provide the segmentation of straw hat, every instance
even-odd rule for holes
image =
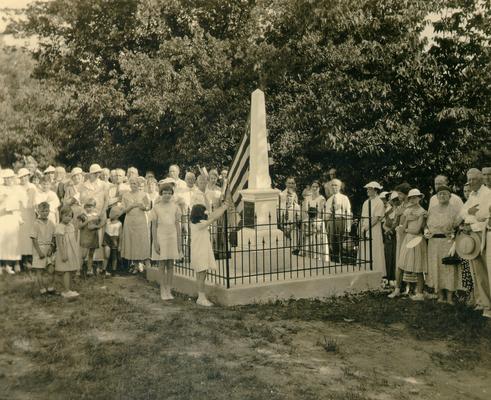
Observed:
[[[393,200],[398,198],[398,193],[396,191],[392,191],[390,195],[390,200]]]
[[[368,183],[363,187],[366,188],[371,188],[381,190],[382,188],[382,186],[377,182],[373,181]]]
[[[407,196],[408,198],[413,197],[419,197],[423,198],[425,196],[418,190],[420,189],[411,189],[408,194]]]
[[[8,178],[12,178],[16,176],[13,170],[11,169],[3,169],[1,172],[1,177],[5,179]]]
[[[98,164],[92,164],[89,169],[89,173],[92,174],[98,173],[102,172],[102,169],[100,165]]]
[[[44,171],[44,174],[53,173],[55,173],[55,168],[53,166],[49,165]]]
[[[379,198],[382,199],[386,199],[388,194],[390,193],[386,191],[382,191],[379,195]]]
[[[456,238],[456,253],[463,259],[468,260],[472,260],[476,258],[479,254],[481,246],[481,240],[478,234],[474,232],[469,233],[469,234],[461,232]]]
[[[167,177],[167,178],[160,180],[158,183],[159,186],[167,184],[171,184],[171,185],[175,186],[176,184],[175,180],[173,178]]]
[[[21,168],[17,173],[17,177],[20,178],[24,177],[25,176],[29,176],[30,174],[29,170],[26,168]]]
[[[71,176],[75,176],[76,175],[84,173],[82,169],[78,167],[74,167],[71,171]]]

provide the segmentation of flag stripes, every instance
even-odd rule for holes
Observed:
[[[238,149],[233,159],[232,165],[229,171],[229,182],[228,184],[232,198],[236,211],[240,213],[243,207],[242,202],[242,198],[240,191],[248,187],[249,168],[250,148],[250,118],[249,116],[246,129],[243,135]]]

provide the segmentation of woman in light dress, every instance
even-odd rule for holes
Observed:
[[[0,185],[0,273],[5,268],[7,273],[14,274],[15,272],[13,267],[15,264],[15,269],[20,270],[19,263],[21,259],[20,244],[20,227],[22,223],[21,210],[21,204],[24,202],[25,192],[14,185],[16,176],[12,169],[6,169],[1,171],[4,185]]]
[[[182,257],[181,248],[182,248],[181,237],[181,229],[180,225],[181,219],[181,210],[177,202],[172,200],[174,193],[174,185],[169,184],[165,184],[160,187],[160,201],[156,203],[150,213],[150,218],[152,222],[153,254],[153,258],[161,268],[161,277],[160,288],[162,300],[172,300],[173,298],[171,291],[173,283],[173,274],[174,262]]]
[[[216,169],[209,170],[208,178],[208,182],[205,193],[208,203],[213,211],[221,206],[222,190],[218,185],[219,174]],[[211,225],[212,235],[212,243],[216,259],[222,259],[226,257],[225,239],[224,218],[220,217]]]
[[[29,268],[32,262],[33,248],[32,241],[30,236],[34,225],[36,215],[35,212],[35,200],[37,189],[35,185],[30,182],[30,172],[25,168],[21,168],[17,175],[20,183],[19,187],[24,193],[20,206],[21,217],[23,222],[20,227],[19,233],[20,251],[22,258],[22,263],[25,268]]]
[[[427,273],[427,248],[426,241],[422,239],[424,223],[426,216],[426,212],[419,204],[424,195],[417,189],[411,189],[407,195],[408,205],[404,211],[402,219],[403,223],[399,225],[398,230],[404,232],[404,238],[400,246],[397,264],[398,268],[403,271],[404,274],[408,273],[416,280],[415,294],[410,298],[417,301],[424,300],[423,290],[424,282],[424,273]],[[400,295],[400,285],[402,280],[402,276],[400,273],[397,278],[396,288],[388,297],[395,297]],[[411,285],[413,281],[407,283]]]
[[[425,231],[425,236],[428,240],[428,273],[426,282],[427,286],[432,287],[438,295],[438,302],[445,302],[454,305],[453,295],[460,286],[462,273],[460,265],[443,265],[442,258],[448,256],[452,245],[451,235],[457,223],[457,217],[460,211],[449,205],[451,190],[448,186],[440,186],[437,190],[437,194],[438,204],[430,209],[428,213],[427,228]]]
[[[385,215],[385,206],[378,194],[382,188],[380,184],[376,182],[370,182],[364,186],[367,190],[368,199],[363,203],[360,228],[360,237],[366,241],[360,242],[358,259],[363,263],[369,261],[371,256],[373,261],[372,266],[374,271],[382,272],[382,276],[386,276],[385,252],[384,247],[382,229],[382,221]],[[372,240],[371,246],[368,239]]]
[[[148,225],[146,212],[150,209],[150,200],[147,193],[140,190],[140,185],[137,177],[133,177],[129,180],[131,192],[124,192],[122,201],[126,216],[123,227],[123,232],[121,240],[121,257],[130,261],[131,263],[144,261],[148,268],[150,265],[150,233]]]

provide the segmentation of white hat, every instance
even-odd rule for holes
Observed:
[[[370,182],[363,187],[366,188],[371,188],[381,190],[382,188],[382,186],[378,183],[374,181]]]
[[[396,191],[392,191],[390,195],[390,200],[393,200],[398,198],[398,193]]]
[[[11,169],[3,169],[1,172],[1,177],[5,179],[6,178],[11,178],[16,176],[13,170]]]
[[[50,173],[54,173],[55,172],[55,168],[53,166],[49,165],[44,171],[44,174]]]
[[[99,164],[92,164],[89,169],[89,173],[92,174],[102,172],[102,169]]]
[[[60,173],[64,173],[66,172],[65,168],[61,166],[57,166],[55,169],[56,172]]]
[[[175,180],[172,178],[168,177],[164,179],[163,179],[158,182],[158,185],[171,184],[175,186],[176,184]]]
[[[411,189],[408,194],[407,197],[409,197],[407,198],[414,197],[418,196],[422,198],[425,196],[418,190],[420,189]]]
[[[28,169],[26,168],[21,168],[17,173],[17,177],[19,178],[30,175],[30,173]]]
[[[71,171],[71,176],[74,176],[78,174],[82,174],[83,172],[83,170],[82,169],[78,167],[74,167]]]
[[[390,192],[384,191],[382,191],[379,196],[380,199],[386,199],[386,198],[389,193]]]

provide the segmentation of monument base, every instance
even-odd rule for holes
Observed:
[[[306,298],[315,299],[328,298],[334,296],[343,296],[349,293],[357,293],[379,289],[382,273],[374,271],[363,271],[358,272],[335,274],[302,279],[296,278],[255,283],[243,285],[238,284],[229,289],[207,282],[205,289],[207,295],[216,305],[230,306],[269,302],[279,300],[285,300]],[[197,296],[197,284],[195,279],[188,276],[176,274],[174,278],[174,287],[177,292],[192,296]],[[152,267],[146,271],[147,280],[159,283],[161,270]]]

